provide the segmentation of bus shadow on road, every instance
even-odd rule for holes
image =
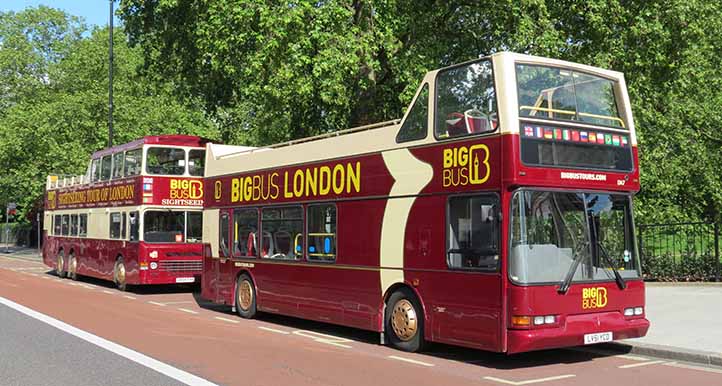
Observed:
[[[429,343],[426,349],[418,355],[458,362],[481,367],[502,370],[512,370],[526,368],[542,367],[554,364],[571,364],[593,361],[597,359],[621,354],[612,350],[577,348],[546,350],[509,355],[437,343]],[[348,344],[359,343],[380,346],[380,336],[378,332],[364,330],[322,322],[314,321],[288,316],[259,312],[254,319],[273,325],[277,328],[283,330],[306,331],[321,335],[327,335],[348,340]],[[244,319],[232,312],[231,306],[221,305],[202,299],[199,292],[194,292],[193,296],[198,306],[205,309],[223,314],[227,317],[243,323]]]
[[[125,292],[126,292],[136,295],[157,295],[198,292],[200,289],[198,284],[170,284],[166,285],[128,285]],[[99,287],[113,290],[117,290],[116,286],[112,281],[79,275],[77,279],[77,283],[83,283]],[[58,276],[55,270],[49,270],[43,273],[58,279]],[[67,278],[66,278],[63,280],[72,280]]]

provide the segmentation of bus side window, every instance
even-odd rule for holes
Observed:
[[[257,248],[258,242],[256,238],[258,223],[258,213],[257,209],[235,209],[233,216],[233,255],[241,257],[257,257]]]
[[[93,159],[91,162],[91,182],[95,182],[100,180],[100,159]]]
[[[55,215],[54,218],[54,227],[53,234],[54,236],[58,236],[62,235],[61,220],[61,215]]]
[[[129,213],[130,237],[130,241],[138,241],[139,229],[139,213],[136,211]]]
[[[121,218],[121,212],[112,212],[110,214],[109,231],[109,235],[111,239],[119,239],[121,235],[121,227],[122,223]]]
[[[101,168],[100,180],[105,181],[109,180],[111,176],[112,168],[112,159],[110,155],[106,155],[108,156],[103,156],[101,160]]]
[[[113,164],[112,177],[114,179],[119,178],[123,176],[123,167],[124,153],[123,151],[113,154],[112,159]]]
[[[411,109],[407,117],[396,136],[396,142],[399,143],[422,139],[426,138],[428,129],[427,118],[428,120],[428,104],[429,88],[428,84],[424,84],[423,88],[420,92]]]
[[[121,217],[121,234],[120,238],[124,240],[126,239],[126,223],[127,225],[126,218],[126,212],[122,212]]]
[[[332,204],[325,204],[321,205],[310,205],[307,210],[308,248],[308,261],[334,262],[336,259],[336,228],[337,224],[336,215],[336,207]]]
[[[79,214],[78,237],[86,237],[87,235],[88,213]]]
[[[492,194],[449,198],[448,204],[447,263],[450,268],[491,271],[497,271],[499,260],[499,223],[498,216],[499,200],[497,196]]]

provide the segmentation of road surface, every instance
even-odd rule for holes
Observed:
[[[231,313],[229,308],[206,304],[186,288],[168,287],[139,289],[133,292],[119,292],[110,283],[89,279],[74,281],[58,278],[39,262],[0,256],[0,302],[18,305],[35,316],[30,316],[0,303],[0,380],[0,384],[124,384],[169,385],[177,384],[262,385],[494,385],[710,385],[722,385],[722,370],[630,355],[615,355],[585,350],[553,350],[508,356],[435,344],[424,354],[405,353],[378,344],[378,334],[359,330],[271,315],[263,315],[257,320],[243,320]]]

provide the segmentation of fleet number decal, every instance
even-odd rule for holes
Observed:
[[[602,308],[606,306],[608,301],[607,294],[607,289],[603,287],[594,287],[592,288],[583,288],[582,297],[582,309],[589,309]]]
[[[447,148],[443,150],[443,187],[455,186],[476,185],[482,184],[488,180],[490,174],[489,155],[490,155],[489,148],[484,144],[477,144],[468,147],[463,146],[452,148]]]

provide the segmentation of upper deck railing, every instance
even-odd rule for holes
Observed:
[[[46,190],[63,188],[77,186],[86,184],[90,182],[90,180],[87,175],[48,175],[46,182]]]

